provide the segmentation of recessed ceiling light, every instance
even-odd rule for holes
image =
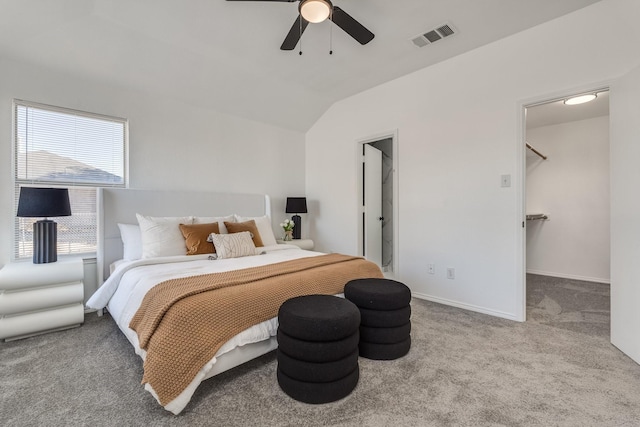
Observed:
[[[582,95],[566,99],[563,104],[570,105],[576,105],[588,102],[593,100],[597,98],[597,94],[585,94],[587,95]]]

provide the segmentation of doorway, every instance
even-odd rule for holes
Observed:
[[[570,95],[526,106],[525,135],[524,211],[526,215],[524,243],[525,263],[525,319],[559,327],[608,334],[610,314],[610,246],[609,133],[609,108],[608,89],[604,88],[577,94],[597,96],[592,101],[577,105],[567,105],[566,100],[576,95]]]
[[[395,132],[385,135],[367,139],[358,143],[358,166],[359,187],[358,232],[359,240],[358,251],[360,255],[380,266],[386,277],[393,277],[398,275],[397,236],[398,215],[397,210],[397,140]]]

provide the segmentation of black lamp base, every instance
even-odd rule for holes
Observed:
[[[293,239],[301,239],[301,218],[299,215],[295,215],[291,217],[294,224],[293,233]]]
[[[57,223],[51,220],[39,220],[33,224],[33,263],[35,264],[52,263],[57,261]]]

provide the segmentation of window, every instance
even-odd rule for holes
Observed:
[[[58,255],[95,252],[97,235],[96,202],[96,187],[126,187],[126,173],[125,169],[128,126],[128,120],[17,100],[14,100],[14,162],[15,206],[17,206],[21,186],[68,188],[71,206],[72,216],[53,218],[58,224]],[[32,257],[32,225],[38,218],[16,218],[15,225],[14,252],[15,258]]]

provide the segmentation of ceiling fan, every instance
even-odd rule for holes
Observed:
[[[259,1],[282,2],[300,2],[298,7],[299,15],[292,26],[280,48],[282,50],[294,50],[309,23],[319,23],[329,19],[348,34],[361,44],[365,45],[374,38],[374,34],[352,17],[340,8],[332,5],[331,1],[327,0],[226,0],[229,1]]]

